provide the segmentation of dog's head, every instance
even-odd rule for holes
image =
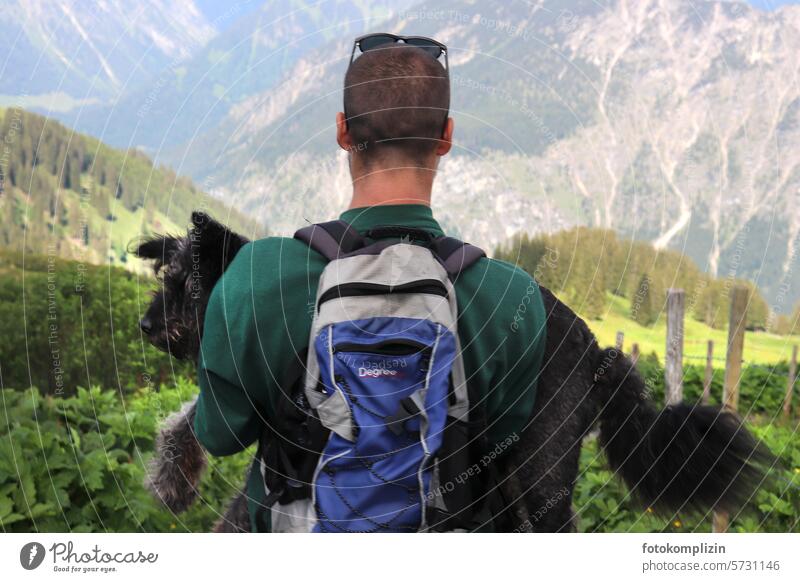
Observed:
[[[134,251],[135,256],[153,261],[153,268],[160,285],[140,322],[141,329],[153,345],[179,359],[196,359],[199,352],[206,306],[214,286],[242,246],[248,242],[246,238],[232,231],[202,212],[195,211],[192,215],[192,225],[185,237],[162,235],[153,237],[141,243]]]

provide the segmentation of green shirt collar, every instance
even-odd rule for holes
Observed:
[[[444,232],[439,224],[434,218],[430,207],[422,204],[403,204],[401,205],[384,205],[349,209],[340,215],[340,219],[348,223],[357,231],[361,233],[378,226],[403,226],[422,229],[431,233],[435,236],[443,236]]]

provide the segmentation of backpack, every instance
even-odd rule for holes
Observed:
[[[274,425],[264,431],[258,455],[267,498],[264,504],[273,532],[383,532],[470,531],[495,520],[504,512],[492,471],[472,470],[484,440],[486,422],[483,410],[467,385],[457,330],[458,312],[453,279],[485,255],[481,249],[449,237],[435,237],[423,230],[392,226],[380,227],[361,235],[344,222],[335,221],[302,228],[294,235],[328,260],[319,281],[308,348],[287,369]]]

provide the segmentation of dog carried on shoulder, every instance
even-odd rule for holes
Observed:
[[[632,363],[616,349],[601,349],[585,323],[543,286],[541,290],[547,316],[547,340],[534,411],[525,430],[498,459],[496,485],[505,501],[502,531],[570,532],[578,528],[571,505],[582,439],[599,423],[600,442],[612,469],[621,477],[637,501],[663,515],[718,510],[734,512],[745,506],[765,479],[774,459],[764,446],[753,437],[734,413],[721,408],[681,403],[658,410],[648,396],[646,387]],[[214,286],[247,239],[200,212],[194,212],[187,236],[160,235],[140,243],[134,254],[151,261],[161,284],[139,324],[151,344],[179,359],[196,361],[199,351],[206,305]],[[197,485],[206,465],[206,455],[193,433],[194,401],[168,419],[157,438],[156,453],[146,485],[175,514],[186,510],[198,496]],[[250,532],[245,491],[237,495],[213,530],[223,532]],[[391,427],[398,425],[402,434],[419,435],[420,405],[384,411]],[[423,493],[436,490],[429,464],[418,456]],[[358,407],[335,378],[327,388],[353,408]],[[355,526],[353,531],[372,531],[351,514],[335,521]],[[419,521],[435,514],[425,507],[435,507],[425,495],[421,496]],[[365,385],[356,368],[350,384]],[[165,443],[178,453],[164,457]],[[263,457],[268,451],[267,441],[258,450]],[[403,357],[421,357],[422,348]],[[338,511],[347,507],[333,502],[331,509]]]

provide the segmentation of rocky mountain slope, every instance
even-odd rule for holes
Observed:
[[[0,6],[0,35],[4,41],[0,66],[0,100],[7,104],[61,111],[113,98],[128,87],[152,82],[159,71],[170,62],[185,59],[214,35],[215,31],[192,0],[143,0],[139,2],[126,2],[122,0],[103,0],[96,2],[77,0],[6,0]]]
[[[442,0],[404,11],[382,28],[396,32],[430,35],[449,45],[457,146],[442,165],[435,195],[436,211],[457,234],[490,248],[518,231],[552,231],[576,224],[611,227],[625,234],[682,250],[714,275],[749,278],[761,286],[774,309],[785,312],[800,296],[800,270],[795,263],[800,222],[800,91],[797,56],[800,52],[800,6],[765,13],[735,2],[672,0],[612,0],[605,5],[582,0],[499,1]],[[300,59],[275,87],[238,102],[215,128],[199,135],[169,158],[180,173],[185,171],[268,223],[273,231],[289,232],[305,220],[326,219],[337,212],[349,195],[346,158],[335,150],[333,120],[341,105],[341,85],[352,39],[336,40]]]
[[[76,120],[69,115],[62,116],[63,122],[100,137],[109,144],[121,147],[134,144],[156,154],[163,148],[190,141],[197,135],[213,130],[232,109],[252,95],[271,90],[294,66],[299,59],[339,37],[354,37],[410,4],[413,0],[372,0],[368,2],[353,0],[322,0],[311,3],[301,0],[265,1],[246,3],[232,3],[224,12],[217,8],[212,21],[220,30],[219,34],[188,58],[171,62],[149,82],[133,84],[114,101],[89,108]]]

